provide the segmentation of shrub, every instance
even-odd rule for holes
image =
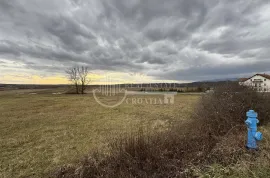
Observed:
[[[210,94],[204,95],[194,112],[193,118],[199,120],[203,120],[202,125],[208,133],[217,136],[222,136],[228,132],[231,129],[239,125],[243,125],[243,124],[246,119],[246,112],[251,109],[255,110],[259,114],[259,118],[262,125],[270,121],[270,105],[269,100],[270,98],[268,93],[261,93],[247,87],[238,85],[237,83],[230,83],[225,85],[215,88],[214,93]]]
[[[270,97],[268,93],[257,92],[251,88],[241,86],[236,83],[231,83],[219,86],[214,89],[214,93],[204,95],[194,110],[193,119],[198,121],[201,126],[201,134],[208,135],[216,140],[216,145],[208,156],[207,162],[217,162],[225,165],[236,162],[246,150],[245,149],[246,127],[244,123],[246,119],[246,112],[251,109],[255,110],[259,114],[260,125],[266,125],[270,120],[270,105],[269,101]]]
[[[174,127],[167,131],[152,134],[146,133],[141,130],[137,132],[121,139],[119,139],[111,144],[111,152],[109,156],[103,156],[98,154],[87,157],[83,160],[79,166],[75,167],[63,167],[52,176],[62,178],[81,177],[85,178],[92,177],[169,177],[189,177],[191,173],[186,169],[188,165],[201,163],[201,160],[204,160],[207,154],[206,153],[211,150],[212,144],[208,137],[205,137],[197,135],[195,130],[188,131],[190,126],[195,124],[185,123],[186,124],[181,123],[181,128],[177,127]],[[203,142],[204,146],[200,143]]]

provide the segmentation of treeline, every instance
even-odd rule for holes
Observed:
[[[70,85],[43,85],[27,84],[2,84],[1,83],[0,88],[9,89],[48,89],[55,88],[66,87]]]
[[[205,92],[212,89],[210,88],[212,87],[184,87],[182,88],[141,88],[140,91],[145,92],[176,92],[180,93],[185,92]]]

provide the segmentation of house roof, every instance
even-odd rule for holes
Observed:
[[[268,79],[270,79],[270,75],[266,74],[257,74]]]
[[[249,79],[250,78],[239,78],[239,82],[243,82]]]
[[[266,74],[256,74],[248,78],[240,78],[239,80],[240,82],[244,82],[253,77],[258,75],[268,79],[270,80],[270,75]]]

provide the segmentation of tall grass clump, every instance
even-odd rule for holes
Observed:
[[[196,176],[193,167],[202,167],[216,163],[225,165],[234,163],[239,160],[245,151],[245,138],[246,128],[244,122],[246,118],[246,113],[249,109],[253,109],[258,112],[261,124],[265,124],[270,121],[270,112],[269,95],[263,93],[259,93],[249,88],[234,83],[230,83],[225,85],[217,87],[214,93],[204,95],[195,108],[190,120],[183,122],[176,123],[166,131],[155,133],[148,133],[141,129],[139,131],[117,140],[111,143],[111,151],[109,155],[96,154],[88,156],[82,160],[80,165],[63,167],[55,172],[51,177],[67,178],[76,177],[80,178],[101,177],[189,177]]]

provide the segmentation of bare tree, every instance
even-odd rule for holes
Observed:
[[[79,67],[78,70],[80,80],[81,88],[81,94],[84,94],[84,92],[88,83],[91,81],[87,78],[89,73],[88,67],[82,66],[83,67]]]
[[[78,95],[81,91],[81,94],[84,94],[86,89],[87,84],[91,81],[87,78],[89,73],[88,67],[84,66],[80,66],[82,67],[74,67],[67,70],[66,72],[68,75],[69,79],[74,85],[76,89],[76,92]],[[81,89],[81,90],[79,93],[79,89]]]
[[[78,71],[78,67],[72,67],[74,68],[70,68],[66,70],[66,73],[68,76],[69,81],[74,85],[76,90],[76,94],[79,94],[79,87],[80,77]]]

